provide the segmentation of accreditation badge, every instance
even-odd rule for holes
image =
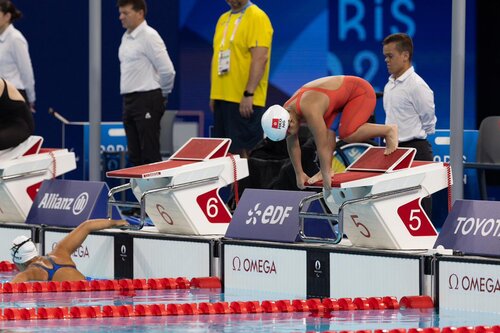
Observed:
[[[223,75],[228,73],[229,72],[230,64],[230,49],[222,51],[219,52],[218,63],[218,75]]]

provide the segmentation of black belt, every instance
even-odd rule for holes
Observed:
[[[400,142],[398,143],[403,144],[407,144],[416,142],[429,141],[426,139],[422,139],[414,138],[416,139],[412,139],[408,141]]]
[[[123,94],[122,96],[127,97],[143,94],[148,94],[157,92],[157,91],[161,92],[161,89],[159,88],[156,89],[148,91],[140,91],[128,93]]]

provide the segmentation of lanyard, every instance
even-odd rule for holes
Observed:
[[[236,19],[232,33],[230,39],[231,44],[234,40],[235,34],[238,28],[242,18],[246,10],[252,3],[249,1],[246,6],[242,9],[241,13],[237,19]],[[220,49],[223,49],[225,44],[225,39],[226,41],[228,27],[230,22],[231,16],[234,13],[230,13],[227,22],[226,20],[222,41],[221,39]]]

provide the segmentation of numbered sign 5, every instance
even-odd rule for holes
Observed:
[[[359,219],[358,215],[351,215],[350,217],[353,223],[356,227],[362,236],[369,238],[371,237],[371,234],[368,228],[364,224],[359,221]]]
[[[218,194],[218,189],[214,189],[197,197],[196,201],[203,212],[209,223],[229,223],[231,220],[231,215],[227,209],[224,203],[221,199]]]
[[[429,219],[420,204],[421,198],[418,198],[405,204],[399,207],[397,211],[398,215],[410,234],[413,236],[433,236],[437,235],[437,233]]]

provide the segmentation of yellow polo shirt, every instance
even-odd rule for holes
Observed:
[[[212,60],[211,71],[211,88],[210,97],[211,99],[228,101],[238,103],[241,101],[249,77],[251,61],[251,54],[250,49],[254,47],[267,47],[268,51],[269,61],[267,62],[265,72],[254,93],[253,104],[259,106],[265,106],[267,95],[267,91],[269,76],[270,60],[273,29],[270,21],[266,13],[252,3],[243,13],[236,13],[226,12],[219,19],[216,26],[213,42],[213,47],[214,51]],[[219,51],[230,49],[230,62],[229,73],[222,75],[218,75],[218,61]],[[226,29],[224,45],[221,45],[224,35]],[[232,42],[230,40],[234,31],[234,38]]]

